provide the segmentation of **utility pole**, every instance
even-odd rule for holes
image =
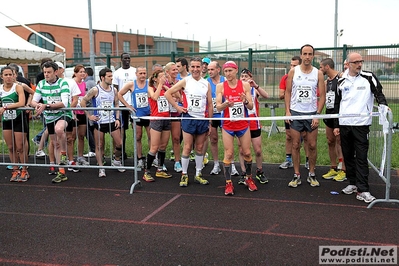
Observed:
[[[91,0],[88,0],[88,8],[89,26],[89,33],[90,51],[90,63],[91,67],[95,72],[95,61],[94,48],[93,35],[92,22],[91,5]],[[94,80],[96,83],[95,76],[97,75],[93,75]]]

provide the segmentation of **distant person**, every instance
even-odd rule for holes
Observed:
[[[284,162],[278,167],[281,169],[286,169],[291,168],[293,167],[292,156],[292,139],[291,135],[290,124],[286,122],[284,122],[285,126],[286,139],[285,144],[286,158]],[[285,97],[286,85],[286,81],[288,77],[288,73],[281,78],[279,86],[279,97],[282,101]],[[294,68],[296,66],[302,64],[302,60],[299,56],[295,56],[291,58],[290,69]]]
[[[131,58],[129,53],[124,52],[120,55],[122,66],[115,71],[112,82],[113,86],[118,90],[122,88],[125,84],[136,79],[136,68],[130,65]],[[120,127],[122,142],[123,159],[127,159],[126,146],[125,148],[126,140],[126,131],[129,127],[130,116],[130,112],[127,110],[121,110],[121,129]],[[125,101],[131,105],[131,93],[127,92],[124,96]],[[120,101],[119,107],[125,107]]]
[[[201,77],[205,79],[209,78],[208,69],[208,65],[209,65],[211,61],[210,58],[206,57],[202,59],[202,68]]]
[[[340,137],[339,135],[335,136],[333,132],[334,128],[334,119],[322,119],[326,126],[326,135],[327,139],[329,156],[330,160],[330,168],[328,172],[321,176],[325,179],[332,179],[341,182],[346,180],[345,166],[342,153]],[[326,110],[326,114],[333,114],[336,108],[335,97],[340,76],[340,73],[334,69],[335,65],[333,60],[330,58],[324,58],[320,63],[320,69],[324,75],[327,75],[326,86],[326,102],[325,106]],[[338,165],[337,162],[337,157],[338,159]]]
[[[142,141],[143,131],[145,131],[147,136],[148,145],[149,147],[151,142],[150,127],[150,120],[141,118],[142,116],[151,116],[148,94],[149,83],[147,79],[147,69],[143,66],[138,66],[136,73],[137,79],[133,81],[127,83],[119,90],[118,95],[119,100],[126,106],[131,110],[132,114],[140,118],[136,123],[136,128],[134,129],[136,132],[137,165],[140,168],[144,168],[145,161],[145,157],[143,152]],[[132,98],[131,100],[132,104],[130,104],[124,99],[124,95],[129,91],[131,94]]]
[[[88,153],[83,155],[83,156],[88,158],[95,157],[95,149],[94,132],[94,128],[93,123],[89,122],[88,120],[87,128],[88,128],[86,137],[88,141],[89,145],[89,149]],[[94,72],[92,68],[90,67],[86,67],[86,76],[85,80],[86,86],[86,91],[88,91],[92,88],[96,86],[96,83],[94,79]]]
[[[287,81],[285,96],[285,100],[286,116],[303,116],[320,114],[324,107],[325,99],[325,90],[324,77],[322,72],[311,65],[314,57],[314,49],[312,45],[307,44],[302,46],[300,50],[301,54],[302,63],[289,71]],[[309,161],[309,171],[307,181],[312,187],[316,187],[320,186],[315,173],[315,169],[317,154],[317,140],[319,123],[319,119],[315,118],[311,119],[302,119],[286,120],[290,124],[292,140],[292,156],[294,167],[294,174],[293,179],[289,182],[288,186],[294,188],[301,184],[301,177],[299,169],[300,165],[300,144],[302,131],[305,143],[307,140]],[[317,91],[319,91],[319,101]]]
[[[166,91],[165,97],[168,101],[178,112],[182,114],[182,120],[181,124],[183,135],[183,150],[181,158],[182,166],[182,173],[179,186],[183,187],[187,187],[189,182],[188,176],[189,158],[190,152],[194,144],[195,154],[195,173],[194,182],[203,185],[209,184],[209,181],[203,177],[202,173],[203,163],[203,147],[211,127],[210,122],[207,118],[213,115],[213,108],[211,92],[211,88],[209,82],[203,79],[201,76],[203,66],[200,58],[195,57],[190,60],[190,65],[191,75],[186,77]],[[182,98],[183,104],[181,107],[174,99],[172,94],[180,93]]]
[[[387,102],[385,96],[382,91],[382,86],[375,74],[371,72],[362,70],[364,60],[360,54],[353,52],[347,56],[348,68],[344,73],[338,84],[337,99],[340,108],[336,110],[340,114],[340,118],[335,120],[334,132],[335,136],[340,135],[341,145],[345,163],[347,177],[349,181],[349,185],[342,190],[343,193],[348,194],[356,193],[356,199],[369,203],[375,200],[375,197],[371,194],[368,180],[369,174],[369,168],[367,159],[369,147],[369,137],[370,127],[372,120],[372,116],[362,117],[343,118],[346,115],[369,113],[373,110],[374,98],[380,106],[387,106]]]
[[[121,156],[122,158],[122,143],[119,128],[121,123],[120,118],[120,111],[115,109],[119,107],[119,103],[118,92],[112,85],[113,74],[111,69],[105,67],[99,71],[100,82],[96,86],[89,90],[83,98],[80,103],[83,108],[87,106],[87,102],[91,101],[94,108],[99,108],[92,113],[85,111],[87,118],[95,124],[94,136],[96,145],[96,156],[97,162],[100,167],[103,166],[103,162],[105,142],[105,134],[109,133],[115,145],[115,158],[112,162],[112,164],[119,172],[123,172],[126,170],[122,168]],[[98,177],[103,178],[107,176],[104,168],[100,168]]]
[[[47,129],[51,140],[55,146],[55,151],[56,161],[60,167],[57,176],[51,180],[54,183],[59,183],[67,180],[68,179],[65,173],[65,169],[61,166],[68,165],[66,151],[67,148],[66,135],[65,131],[68,124],[72,118],[72,111],[57,110],[61,108],[70,108],[70,92],[67,81],[57,77],[58,65],[51,61],[44,63],[43,70],[45,79],[38,83],[36,89],[32,102],[32,106],[35,108],[38,115],[44,113]],[[38,102],[43,99],[43,103]]]
[[[176,78],[178,80],[180,80],[190,75],[189,70],[189,64],[187,60],[188,59],[182,58],[178,58],[176,61],[176,66],[179,72]]]
[[[0,97],[2,105],[0,108],[0,113],[2,124],[2,131],[4,139],[8,148],[10,163],[17,164],[19,163],[24,164],[28,162],[28,154],[25,149],[27,148],[25,141],[26,137],[25,134],[28,122],[24,117],[23,111],[17,109],[25,106],[25,95],[22,86],[14,82],[15,76],[15,72],[13,68],[9,66],[1,68],[1,77],[4,83],[0,85]],[[26,182],[30,177],[26,166],[22,166],[21,172],[18,165],[13,165],[12,168],[12,175],[10,179],[11,182]]]
[[[251,110],[254,108],[250,89],[250,84],[237,78],[238,70],[237,64],[233,61],[227,61],[223,66],[223,73],[226,80],[222,83],[217,84],[216,89],[216,107],[219,112],[223,112],[223,118],[227,118],[222,123],[222,137],[224,149],[224,174],[226,182],[224,195],[234,195],[234,187],[231,178],[231,161],[233,160],[234,150],[234,138],[238,137],[241,144],[241,153],[244,159],[246,171],[245,184],[248,187],[249,191],[256,191],[257,187],[252,177],[252,168],[251,139],[249,125],[249,121],[243,119],[248,116],[247,110]]]

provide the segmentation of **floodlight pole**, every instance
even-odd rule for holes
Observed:
[[[91,67],[95,72],[95,61],[94,48],[93,35],[92,22],[91,5],[91,0],[88,0],[88,8],[89,26],[89,33],[90,51],[90,63]],[[94,80],[96,83],[95,76],[97,75],[93,75]]]

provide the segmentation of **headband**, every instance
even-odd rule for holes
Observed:
[[[238,67],[234,62],[230,61],[226,62],[223,66],[223,69],[227,68],[231,68],[238,69]]]

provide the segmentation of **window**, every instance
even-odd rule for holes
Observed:
[[[104,55],[112,55],[112,43],[108,42],[100,42],[100,53]]]
[[[28,41],[29,42],[37,46],[51,51],[55,51],[55,45],[51,43],[39,36],[34,33],[33,33],[29,36]],[[44,36],[50,40],[54,42],[54,39],[52,35],[46,32],[39,32],[40,34]]]
[[[128,41],[123,41],[123,52],[130,53],[130,42]]]
[[[82,58],[83,56],[82,42],[82,38],[74,38],[73,41],[73,46],[74,52],[73,54],[74,58]]]

